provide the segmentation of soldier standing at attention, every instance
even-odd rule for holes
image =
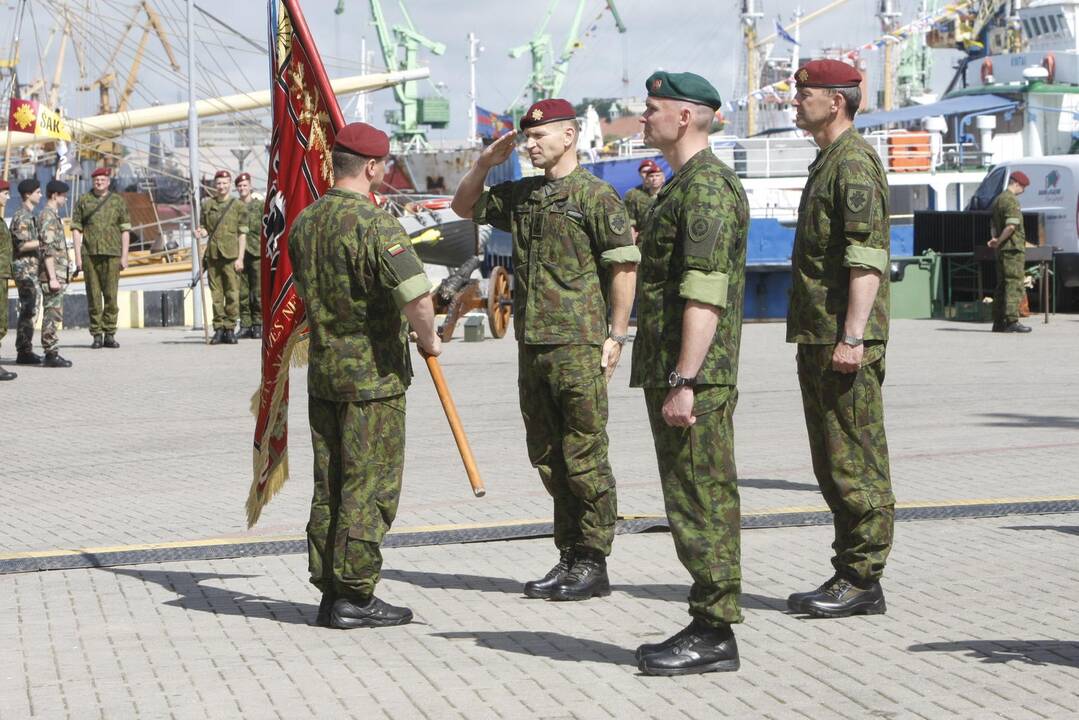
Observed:
[[[63,295],[69,280],[69,264],[66,241],[58,210],[66,204],[69,186],[61,181],[53,180],[46,184],[46,204],[38,219],[39,249],[39,280],[41,284],[43,313],[41,341],[45,354],[43,365],[47,367],[68,368],[73,364],[60,356],[58,350],[58,327],[63,322]]]
[[[559,600],[582,600],[611,593],[605,562],[611,551],[617,515],[615,479],[608,460],[607,383],[615,369],[627,336],[639,259],[623,204],[613,189],[579,166],[576,151],[579,129],[573,107],[562,98],[535,102],[519,122],[530,159],[545,174],[501,184],[484,192],[486,173],[514,152],[515,131],[489,145],[457,188],[451,207],[459,216],[512,233],[514,274],[514,328],[519,347],[519,394],[529,456],[554,504],[554,538],[561,560],[541,579],[524,584],[526,597]]]
[[[394,520],[401,490],[405,435],[405,391],[413,375],[402,312],[415,332],[420,349],[436,357],[442,348],[435,330],[431,285],[399,222],[372,202],[368,194],[382,182],[390,142],[384,133],[364,123],[352,123],[338,133],[332,153],[334,187],[300,214],[291,229],[288,249],[297,290],[305,304],[310,331],[308,390],[314,464],[314,491],[307,529],[311,582],[323,592],[316,624],[344,629],[401,625],[412,621],[412,610],[387,604],[373,595],[383,563],[379,545]]]
[[[996,269],[997,283],[994,295],[993,310],[994,321],[992,331],[997,332],[1020,333],[1030,333],[1032,328],[1019,322],[1019,307],[1024,289],[1025,232],[1018,196],[1022,194],[1030,182],[1025,173],[1018,171],[1011,174],[1006,188],[993,201],[990,208],[992,237],[986,245],[997,250]]]
[[[6,222],[3,217],[3,211],[10,197],[10,184],[6,181],[0,179],[0,342],[6,336],[8,325],[8,313],[7,282],[13,275],[12,264],[13,246],[11,236]],[[0,381],[12,380],[17,378],[17,374],[7,370],[0,366]]]
[[[240,287],[240,275],[244,268],[245,236],[248,230],[248,210],[237,198],[230,197],[231,175],[227,170],[218,170],[214,177],[215,195],[204,202],[201,208],[200,237],[209,239],[201,261],[205,264],[212,299],[214,332],[210,344],[236,344],[235,328],[239,315]]]
[[[33,352],[33,339],[34,321],[37,305],[39,264],[38,259],[39,242],[36,221],[32,211],[41,199],[40,182],[35,179],[25,179],[17,185],[23,205],[13,215],[10,231],[13,238],[13,269],[19,300],[16,339],[17,358],[16,365],[40,365],[43,358]]]
[[[262,331],[260,247],[263,210],[263,202],[255,198],[252,192],[251,175],[245,172],[237,176],[235,183],[240,199],[247,213],[247,228],[243,267],[240,276],[240,338],[258,339],[262,337]]]
[[[635,239],[639,234],[641,225],[647,211],[653,204],[666,179],[663,170],[654,160],[649,158],[642,161],[639,166],[639,171],[642,181],[641,185],[631,189],[625,195],[623,200],[632,225]]]
[[[91,172],[92,190],[79,198],[72,213],[71,224],[75,250],[76,274],[84,272],[92,348],[120,348],[115,336],[118,319],[118,295],[119,273],[128,267],[130,232],[131,225],[127,204],[119,194],[110,192],[110,169],[102,167]]]
[[[740,589],[740,508],[734,452],[733,416],[738,396],[736,385],[742,319],[749,213],[747,198],[735,173],[711,152],[708,136],[721,100],[714,86],[697,74],[659,72],[646,80],[648,96],[643,117],[645,143],[660,150],[675,173],[660,192],[640,227],[641,262],[637,336],[632,359],[631,386],[643,388],[656,452],[666,511],[678,556],[694,580],[689,595],[690,625],[662,643],[641,645],[636,654],[640,671],[652,675],[676,675],[737,670],[740,662],[732,625],[743,620],[738,600]]]
[[[792,260],[793,283],[787,321],[787,342],[797,343],[797,366],[814,472],[823,495],[834,516],[834,576],[815,591],[792,594],[787,601],[789,609],[823,618],[885,613],[886,604],[880,581],[893,540],[894,504],[881,396],[889,318],[889,195],[884,169],[875,151],[852,126],[861,98],[859,72],[847,63],[831,60],[814,60],[796,71],[796,126],[809,132],[820,148],[802,192]]]

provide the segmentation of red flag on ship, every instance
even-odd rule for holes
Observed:
[[[345,122],[299,6],[298,0],[272,0],[268,1],[273,102],[272,109],[273,124],[270,151],[270,170],[261,237],[261,266],[263,333],[261,385],[252,406],[258,404],[253,457],[253,478],[246,507],[249,527],[256,523],[263,508],[288,478],[287,425],[290,365],[305,362],[307,325],[304,306],[295,289],[287,248],[289,231],[298,214],[326,191],[332,183],[331,149],[337,132]]]

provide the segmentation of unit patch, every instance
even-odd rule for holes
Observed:
[[[608,223],[611,230],[614,234],[619,235],[623,234],[627,228],[627,219],[625,214],[621,212],[615,212],[608,215]]]
[[[870,198],[870,190],[868,186],[862,185],[849,185],[846,192],[846,204],[848,209],[853,213],[857,215],[863,214],[868,207]]]
[[[707,214],[689,213],[687,219],[687,233],[689,241],[684,248],[684,252],[687,257],[707,258],[711,256],[715,249],[722,226],[721,218]]]

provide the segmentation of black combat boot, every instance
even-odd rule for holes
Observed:
[[[249,328],[241,324],[239,332],[237,336],[240,339],[246,339],[250,337],[250,328]]]
[[[100,334],[95,334],[91,345],[91,349],[101,349],[103,346],[103,336]]]
[[[610,595],[611,590],[606,568],[606,561],[602,554],[592,551],[579,552],[570,570],[558,584],[551,591],[551,600],[560,601],[574,601]]]
[[[116,349],[120,347],[119,343],[115,339],[114,335],[110,334],[106,334],[104,337],[103,345],[105,348]]]
[[[21,365],[39,365],[43,363],[43,358],[32,351],[25,351],[27,352],[20,351],[17,353],[16,364]]]
[[[560,560],[542,579],[529,581],[525,583],[523,592],[526,597],[538,599],[550,599],[553,588],[558,585],[569,571],[574,561],[574,553],[573,548],[560,550]]]
[[[222,344],[224,341],[225,330],[220,328],[219,329],[215,329],[214,333],[210,340],[210,344],[213,345]]]
[[[224,338],[223,342],[226,344],[230,344],[234,345],[238,343],[235,333],[233,329],[226,329],[224,332]]]
[[[342,629],[348,629],[395,626],[410,623],[414,616],[410,609],[391,605],[382,601],[375,596],[371,596],[367,601],[353,600],[345,598],[337,598],[332,607],[330,625],[335,628]]]
[[[331,627],[332,608],[337,599],[337,594],[333,590],[322,594],[315,622],[316,626],[327,627]]]
[[[645,645],[638,649],[638,668],[643,674],[666,676],[696,674],[710,672],[737,671],[740,665],[737,643],[730,625],[718,627],[709,625],[698,619],[694,619],[689,626],[665,642],[653,646]],[[642,652],[650,647],[660,648],[652,652]]]
[[[0,367],[0,381],[4,381],[13,380],[17,378],[17,374]]]
[[[805,612],[803,605],[805,600],[824,592],[840,579],[837,573],[831,577],[820,586],[814,590],[805,592],[794,593],[789,596],[787,602],[788,609],[793,612]]]
[[[1017,321],[1006,325],[1002,328],[1001,332],[1008,333],[1028,333],[1032,331],[1031,327],[1022,324]]]
[[[59,355],[58,351],[46,352],[43,364],[44,367],[61,368],[68,368],[72,367],[71,361],[65,359]]]
[[[262,325],[255,325],[250,328],[250,333],[249,337],[252,339],[262,339]]]
[[[840,618],[860,614],[885,614],[886,604],[882,588],[877,581],[865,581],[856,585],[846,578],[838,577],[818,591],[802,599],[800,603],[800,612],[819,618]]]

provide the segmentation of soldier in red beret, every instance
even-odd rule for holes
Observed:
[[[640,185],[629,190],[623,199],[625,205],[633,227],[634,238],[636,239],[641,222],[645,214],[654,202],[656,197],[666,181],[666,177],[661,167],[655,160],[649,158],[642,161],[639,166],[639,172],[642,181]]]
[[[258,339],[262,337],[261,278],[260,246],[263,211],[263,200],[256,197],[253,192],[251,176],[248,172],[242,172],[235,178],[235,184],[239,197],[247,215],[247,229],[242,271],[240,273],[240,338]]]
[[[209,344],[237,344],[235,329],[239,316],[240,294],[240,275],[244,270],[244,257],[249,214],[244,204],[231,196],[231,172],[221,169],[214,174],[214,195],[202,203],[199,236],[206,239],[206,247],[202,257],[212,295],[214,334]]]
[[[616,518],[616,488],[607,452],[607,386],[628,336],[628,323],[640,257],[624,207],[613,188],[579,166],[576,151],[579,130],[573,105],[559,98],[535,102],[519,120],[526,153],[543,174],[483,189],[489,169],[511,157],[517,133],[508,133],[487,147],[459,185],[451,207],[459,215],[513,234],[514,324],[519,350],[519,393],[529,455],[554,503],[554,539],[560,561],[541,579],[524,584],[527,597],[560,600],[582,600],[611,593],[605,558],[611,552]],[[610,321],[602,285],[609,277]]]
[[[1025,232],[1021,207],[1018,198],[1031,183],[1026,174],[1018,171],[1011,173],[1006,187],[993,201],[990,208],[992,238],[986,244],[996,250],[996,273],[997,281],[993,301],[993,332],[1018,333],[1031,333],[1032,328],[1019,322],[1019,308],[1024,291],[1025,268]]]
[[[5,290],[0,300],[0,341],[2,341],[7,332],[8,324],[8,305],[6,291],[8,281],[12,276],[12,262],[13,248],[11,236],[6,222],[3,217],[3,213],[10,196],[10,184],[5,180],[0,179],[0,289]],[[0,381],[12,380],[16,378],[17,374],[0,367]]]
[[[815,591],[795,593],[788,598],[789,610],[825,618],[885,613],[886,605],[880,582],[893,541],[894,505],[881,393],[889,319],[889,194],[884,168],[878,155],[852,125],[861,100],[859,71],[837,60],[815,60],[796,70],[795,125],[811,134],[820,148],[802,194],[792,260],[792,286],[787,323],[787,342],[797,343],[797,367],[814,470],[819,487],[835,518],[833,576]]]
[[[432,356],[440,355],[441,343],[435,329],[431,284],[399,221],[373,203],[370,194],[382,184],[390,142],[385,134],[365,123],[352,123],[338,132],[332,152],[333,188],[299,214],[291,229],[288,247],[296,289],[306,306],[309,327],[308,404],[314,460],[314,490],[307,528],[310,580],[322,593],[316,624],[344,629],[401,625],[412,621],[412,610],[391,605],[374,596],[382,564],[380,543],[393,522],[400,496],[404,459],[406,392],[412,373],[404,319],[411,325],[421,350]]]

